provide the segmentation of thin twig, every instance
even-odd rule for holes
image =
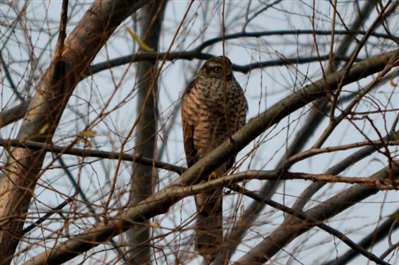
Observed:
[[[274,201],[269,199],[263,198],[251,191],[250,191],[239,185],[229,185],[228,187],[233,190],[244,195],[249,197],[259,202],[264,203],[276,209],[280,210],[304,221],[314,225],[318,227],[328,233],[337,237],[351,248],[364,256],[370,260],[374,261],[378,264],[391,265],[372,253],[363,248],[346,236],[341,232],[313,218],[302,212],[292,209]]]
[[[399,213],[399,208],[394,213],[390,215],[391,216],[370,233],[360,240],[358,244],[363,248],[368,249],[381,241],[390,233],[395,230],[399,229],[399,223],[396,218]],[[322,263],[322,265],[336,265],[347,264],[353,259],[357,256],[358,252],[351,249],[346,252],[340,256],[332,259],[332,260]],[[383,259],[383,255],[381,255],[380,258]]]
[[[206,60],[214,56],[213,54],[199,52],[195,50],[189,51],[165,52],[154,53],[152,52],[142,53],[138,53],[131,55],[124,56],[98,63],[91,66],[86,73],[86,77],[111,68],[135,62],[143,61],[160,60],[172,61],[177,59],[184,60],[192,60],[197,59]],[[299,57],[284,58],[258,62],[242,65],[232,64],[232,68],[233,70],[244,74],[256,69],[275,66],[282,66],[292,64],[303,64],[313,62],[325,61],[329,59],[329,55],[323,55],[319,56]],[[348,61],[349,58],[340,56],[336,56],[335,59],[344,61]],[[361,59],[356,60],[360,61]]]
[[[61,243],[52,249],[51,253],[44,252],[25,263],[25,265],[50,264],[59,264],[67,261],[85,251],[94,247],[127,230],[134,224],[164,213],[174,204],[183,198],[219,187],[231,185],[242,180],[237,178],[233,181],[227,177],[220,178],[206,182],[186,186],[187,178],[196,178],[194,170],[200,165],[201,160],[191,167],[192,171],[186,170],[187,175],[174,184],[163,189],[130,208],[122,214],[110,220],[107,224],[99,225],[81,233]],[[350,191],[365,193],[361,196],[358,196],[352,192],[346,192],[346,196],[342,196],[349,201],[341,202],[338,207],[336,199],[337,195],[324,203],[340,208],[320,216],[317,214],[320,207],[309,209],[306,214],[312,222],[307,224],[307,230],[313,226],[320,224],[322,220],[316,218],[323,218],[324,221],[330,215],[334,215],[356,203],[356,200],[360,200],[377,192],[375,188],[366,187],[356,188]],[[368,252],[363,250],[344,237],[340,237],[344,242],[361,251],[361,253],[379,264],[387,265],[389,263],[381,262],[379,258]],[[385,167],[370,177],[372,179],[383,179],[387,174]],[[399,169],[395,169],[396,174]]]
[[[131,161],[171,171],[181,174],[184,170],[184,168],[171,164],[163,162],[158,161],[137,155],[133,155],[121,152],[116,152],[102,151],[91,149],[84,149],[61,146],[32,141],[22,141],[15,139],[0,139],[0,146],[4,146],[5,148],[14,147],[25,147],[38,150],[42,150],[55,153],[72,155],[76,156],[85,157],[93,157],[111,159],[116,159],[126,161]]]

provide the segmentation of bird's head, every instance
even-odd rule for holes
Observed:
[[[202,75],[206,76],[206,77],[222,79],[226,80],[230,80],[232,77],[232,64],[228,57],[222,56],[218,56],[210,59],[205,62],[200,71]]]

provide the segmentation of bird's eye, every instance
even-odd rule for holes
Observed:
[[[222,72],[222,67],[218,66],[214,67],[213,67],[212,71],[213,69],[213,72],[218,73]]]

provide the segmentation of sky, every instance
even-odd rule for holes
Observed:
[[[78,84],[69,102],[53,140],[55,144],[66,145],[74,140],[88,127],[95,132],[95,137],[81,142],[76,146],[94,148],[102,150],[132,152],[136,141],[131,134],[136,118],[136,94],[135,64],[127,64],[90,76]],[[34,0],[27,2],[26,19],[15,20],[23,5],[23,1],[0,2],[0,41],[4,46],[2,56],[8,62],[19,91],[24,97],[34,95],[34,87],[49,64],[56,43],[61,1],[49,1]],[[222,20],[222,1],[195,1],[188,11],[189,1],[181,0],[171,0],[167,7],[159,51],[180,51],[193,49],[204,41],[221,35],[223,21],[226,25],[225,35],[243,31],[248,1],[227,0]],[[183,90],[192,79],[203,60],[176,60],[162,63],[159,98],[159,126],[158,153],[160,160],[185,167],[180,116],[175,110],[179,105]],[[258,69],[245,74],[236,72],[235,76],[245,91],[249,104],[248,119],[254,117],[282,99],[306,85],[319,79],[327,63],[314,62],[310,64],[296,64]],[[286,36],[277,35],[258,38],[243,38],[224,42],[225,53],[235,64],[242,65],[256,62],[290,58],[315,56],[328,54],[331,44],[331,36],[296,35]],[[125,205],[128,199],[129,178],[132,171],[131,163],[87,158],[85,159],[63,156],[71,171],[91,202],[95,202],[99,212],[109,199],[111,188],[115,182],[115,189],[110,198],[111,206],[116,208],[110,215],[116,215],[118,206]],[[252,1],[248,18],[258,10],[273,2],[280,2],[252,20],[244,30],[248,32],[309,29],[330,30],[332,25],[332,8],[328,1],[317,1],[315,10],[312,1]],[[260,136],[239,153],[240,170],[253,169],[273,169],[298,130],[306,119],[309,107],[294,113]],[[394,210],[398,200],[397,192],[381,192],[326,222],[343,232],[348,232],[352,240],[360,239]],[[343,253],[347,249],[342,242],[313,228],[311,232],[299,237],[276,255],[276,264],[317,264]],[[31,211],[34,218],[61,202],[75,191],[56,161],[39,181]],[[137,31],[137,25],[129,18],[116,31],[94,60],[93,64],[133,53],[137,50],[137,44],[128,36],[127,27]],[[356,129],[351,122],[343,122],[328,139],[324,146],[331,146],[365,140],[365,136],[375,139],[379,136],[366,120],[354,121],[361,129]],[[257,225],[248,234],[235,259],[249,249],[280,224],[284,215],[268,207],[256,221]],[[155,235],[165,233],[183,221],[192,219],[195,212],[192,198],[187,198],[173,207],[169,214],[154,219],[161,224]],[[357,111],[366,111],[391,107],[397,109],[398,95],[390,82],[376,90],[358,106]],[[322,173],[332,165],[351,154],[351,150],[317,156],[296,164],[291,170],[303,172]],[[348,176],[369,176],[386,165],[386,157],[381,154],[376,154],[360,162],[354,167],[343,173]],[[65,215],[79,220],[76,225],[71,225],[68,233],[73,234],[91,226],[96,221],[81,214],[89,212],[81,200],[65,209]],[[290,206],[308,183],[300,181],[286,181],[272,199]],[[16,105],[18,101],[4,77],[4,71],[0,70],[0,108],[5,109]],[[363,58],[393,49],[395,43],[371,37],[369,43],[358,57]],[[71,32],[92,1],[70,1],[69,18],[67,33]],[[337,29],[343,29],[342,22],[349,24],[356,11],[356,6],[345,1],[338,1]],[[226,196],[224,203],[227,216],[233,214],[236,209],[249,204],[250,200],[237,196]],[[395,117],[395,113],[368,115],[383,135]],[[348,185],[337,184],[324,187],[309,205],[313,205],[329,197]],[[180,234],[181,239],[170,237],[156,243],[173,252],[193,230]],[[20,123],[18,122],[0,130],[0,138],[16,138]],[[158,190],[177,178],[177,175],[160,170]],[[217,43],[204,51],[214,55],[223,55],[223,43]],[[370,82],[370,78],[344,88],[344,92],[349,94]],[[249,189],[258,190],[262,182],[252,181],[246,184]],[[395,18],[388,23],[392,32],[397,32],[398,23]],[[378,254],[386,249],[386,242],[372,249]],[[63,222],[48,222],[48,226],[54,229],[63,226]],[[328,124],[325,120],[314,134],[319,136]],[[28,256],[41,252],[43,248],[39,247],[28,251]],[[377,15],[373,11],[366,25],[370,25]],[[31,232],[36,236],[50,233],[44,230]],[[350,264],[365,263],[364,258],[359,258]],[[294,259],[288,254],[299,248],[303,250],[296,252]],[[398,239],[399,233],[393,233],[392,242]],[[52,162],[52,155],[48,153],[46,162]],[[9,31],[9,25],[15,25],[15,31]],[[199,260],[195,259],[189,264],[199,264]],[[3,164],[7,156],[4,151],[2,157]],[[336,46],[343,36],[337,36]],[[103,258],[111,260],[114,256],[110,255]],[[104,248],[100,246],[90,253]],[[164,134],[170,128],[170,135]],[[315,253],[320,244],[324,245]],[[49,240],[49,245],[56,242]],[[186,19],[182,22],[187,11]]]

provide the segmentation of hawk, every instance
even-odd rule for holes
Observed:
[[[206,61],[195,78],[186,89],[182,98],[182,119],[183,127],[184,145],[187,163],[189,167],[215,148],[232,135],[245,124],[247,110],[248,108],[246,99],[243,91],[239,84],[234,77],[232,70],[232,63],[227,57],[221,56],[210,58]],[[195,243],[197,251],[206,259],[212,261],[223,241],[222,189],[222,187],[214,190],[198,194],[195,198],[197,210],[197,217],[195,231]],[[235,160],[235,156],[233,156],[211,174],[208,178],[219,177],[226,173],[232,166]]]

